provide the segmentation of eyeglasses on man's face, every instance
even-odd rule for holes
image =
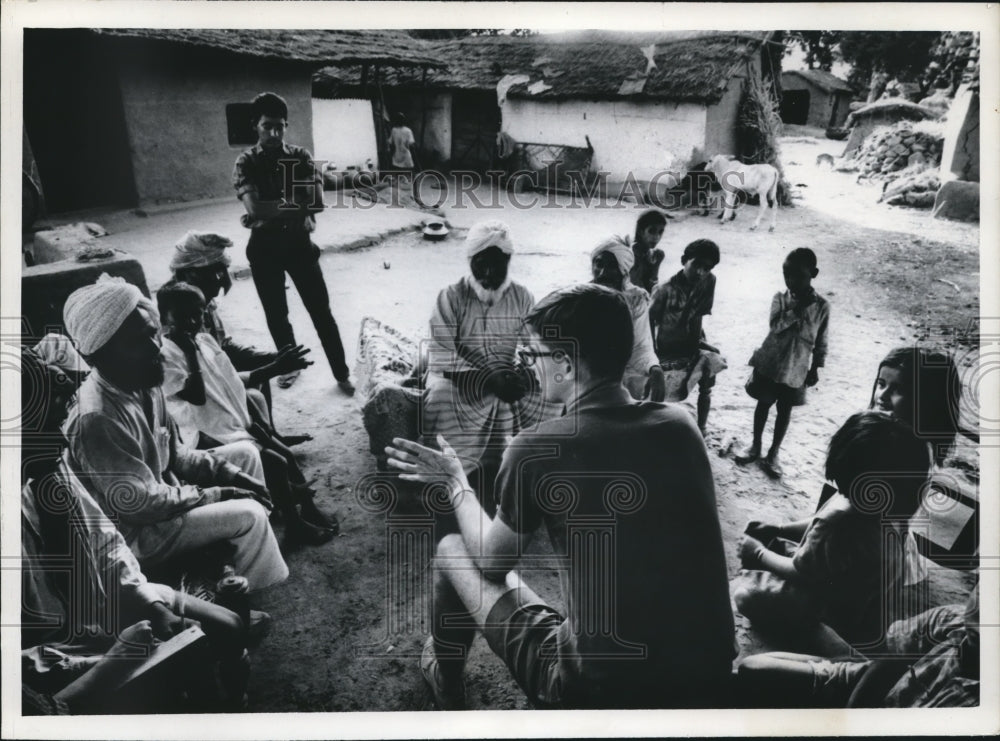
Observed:
[[[555,362],[559,363],[566,359],[566,353],[562,350],[547,351],[530,348],[518,349],[518,355],[524,367],[533,367],[536,363],[538,358],[545,357],[552,357]]]

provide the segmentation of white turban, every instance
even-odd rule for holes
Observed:
[[[232,241],[223,236],[212,233],[189,231],[180,242],[175,245],[175,253],[170,265],[172,271],[190,268],[206,267],[219,264],[228,266],[231,258],[225,253],[226,249],[232,246]]]
[[[104,346],[121,326],[129,315],[139,306],[144,306],[155,315],[154,304],[143,295],[140,289],[121,278],[102,274],[95,283],[76,290],[66,300],[63,311],[63,319],[68,333],[75,342],[80,354],[90,355]]]
[[[591,261],[603,252],[610,252],[617,260],[621,273],[627,277],[635,262],[635,258],[632,248],[626,238],[615,236],[602,241],[591,253]]]
[[[470,229],[466,237],[467,255],[469,259],[490,247],[496,247],[509,256],[514,252],[514,248],[507,225],[499,221],[485,221],[476,224]]]

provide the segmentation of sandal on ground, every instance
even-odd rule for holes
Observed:
[[[352,382],[348,379],[336,383],[338,387],[346,396],[354,396],[356,389]]]
[[[335,515],[328,515],[317,509],[311,510],[303,510],[301,516],[304,521],[310,524],[323,529],[332,531],[334,535],[338,534],[340,529],[339,521]]]
[[[307,545],[319,545],[327,543],[334,537],[335,533],[330,529],[319,527],[300,519],[294,522],[291,522],[286,525],[285,535],[288,540],[292,542]]]
[[[303,434],[289,435],[278,436],[278,441],[288,447],[293,447],[313,440],[313,436],[307,433]]]
[[[297,380],[301,372],[300,370],[295,370],[278,377],[277,382],[278,387],[284,389],[290,388]]]
[[[433,636],[429,636],[424,645],[420,661],[420,668],[423,676],[432,693],[435,702],[440,710],[466,710],[464,679],[450,682],[445,679],[441,670],[440,664],[434,650],[433,641]]]

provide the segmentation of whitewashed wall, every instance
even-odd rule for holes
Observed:
[[[594,166],[610,173],[609,182],[621,182],[631,170],[637,180],[648,180],[656,172],[687,164],[695,151],[704,151],[706,130],[706,109],[703,104],[614,101],[540,101],[508,98],[502,108],[502,128],[517,141],[585,147],[587,135],[595,149]]]
[[[363,99],[339,99],[333,100],[312,98],[313,113],[312,122],[313,128],[314,156],[315,160],[334,163],[341,171],[352,165],[361,166],[368,159],[378,163],[376,140],[371,102]],[[290,135],[290,140],[295,141]]]

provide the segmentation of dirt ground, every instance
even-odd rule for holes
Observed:
[[[936,221],[927,213],[877,205],[878,190],[854,185],[853,175],[818,170],[813,162],[820,151],[838,154],[842,143],[799,136],[783,142],[786,175],[799,195],[794,207],[780,210],[775,233],[749,231],[755,207],[739,213],[732,224],[684,213],[669,223],[661,246],[667,253],[660,280],[675,272],[685,243],[707,236],[721,247],[715,311],[704,323],[709,340],[722,349],[730,364],[717,383],[708,439],[731,574],[739,568],[735,547],[747,519],[779,521],[811,514],[820,490],[826,442],[842,421],[867,403],[878,362],[890,348],[916,341],[933,341],[957,352],[964,369],[976,362],[974,343],[963,343],[961,335],[979,315],[979,226]],[[317,361],[290,390],[276,392],[276,420],[282,432],[311,432],[316,439],[298,448],[308,476],[317,478],[321,505],[341,519],[341,536],[325,546],[286,551],[291,579],[262,596],[260,606],[275,618],[272,633],[255,652],[250,699],[254,712],[424,710],[430,704],[415,660],[426,633],[427,546],[418,541],[405,553],[403,575],[389,579],[390,531],[418,511],[404,503],[387,514],[359,493],[375,468],[360,418],[361,398],[349,399],[336,390],[311,325],[294,291],[289,291],[292,319],[300,341],[313,348]],[[371,315],[416,338],[424,333],[436,292],[468,270],[461,239],[466,228],[482,218],[499,218],[510,223],[518,249],[510,274],[539,298],[555,287],[589,279],[589,250],[604,235],[631,233],[638,209],[513,208],[504,198],[502,209],[445,209],[454,233],[441,243],[424,242],[412,228],[361,250],[327,252],[321,260],[351,363],[362,317]],[[818,255],[820,273],[814,285],[831,303],[830,352],[806,406],[795,410],[783,451],[786,479],[776,484],[755,466],[738,467],[726,450],[748,440],[754,402],[743,392],[751,351],[765,337],[771,295],[783,288],[781,264],[789,249],[810,246]],[[480,637],[467,672],[471,707],[497,709],[527,708],[525,698]],[[229,331],[240,340],[271,346],[252,283],[244,278],[220,303]],[[138,230],[203,228],[196,209],[186,215],[151,216],[145,226],[127,227],[114,238],[142,245]],[[971,582],[952,571],[931,574],[934,601],[956,601]],[[530,579],[542,595],[560,604],[555,572]],[[745,652],[760,648],[738,615],[739,640]],[[146,252],[155,265],[151,288],[162,281],[164,252]],[[353,218],[348,210],[321,215],[332,230]],[[963,444],[958,454],[978,471],[976,448]],[[420,218],[396,217],[399,230]]]

